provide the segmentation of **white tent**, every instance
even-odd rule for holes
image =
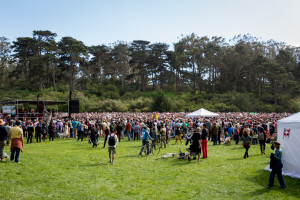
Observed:
[[[278,120],[277,129],[277,139],[281,144],[282,155],[283,171],[283,175],[287,175],[292,177],[295,178],[300,178],[300,112],[287,117],[280,120]]]
[[[218,117],[219,115],[219,114],[211,112],[205,109],[202,108],[198,110],[186,115],[185,117]]]

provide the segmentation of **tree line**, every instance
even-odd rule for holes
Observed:
[[[300,77],[299,48],[272,40],[262,41],[250,35],[238,35],[227,43],[225,38],[201,36],[194,34],[183,36],[171,47],[165,43],[153,43],[142,40],[135,40],[130,43],[119,41],[109,45],[104,44],[92,46],[86,46],[83,42],[71,37],[63,37],[57,42],[57,34],[47,30],[34,30],[31,37],[19,37],[14,41],[10,42],[6,37],[0,37],[0,88],[8,90],[21,90],[36,91],[51,88],[55,91],[85,91],[101,99],[119,99],[124,95],[130,97],[135,91],[149,92],[159,89],[167,93],[178,95],[189,94],[187,100],[196,103],[210,101],[219,104],[223,102],[224,106],[219,106],[221,111],[235,108],[229,107],[226,99],[230,98],[230,104],[238,104],[246,98],[249,106],[241,105],[235,107],[242,111],[263,111],[263,107],[258,105],[274,105],[274,111],[299,111]],[[217,109],[216,105],[212,107],[213,111]]]

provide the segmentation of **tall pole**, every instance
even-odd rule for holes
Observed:
[[[69,120],[71,120],[71,113],[70,104],[72,97],[72,90],[70,90],[69,97],[69,102],[68,106],[69,104],[68,108],[69,106],[68,112],[69,110]]]

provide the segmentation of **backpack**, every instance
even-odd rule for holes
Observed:
[[[115,139],[114,135],[112,136],[111,134],[108,141],[109,146],[114,146],[116,142]]]
[[[263,132],[259,132],[259,140],[264,140],[264,133]]]

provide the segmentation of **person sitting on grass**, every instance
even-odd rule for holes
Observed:
[[[116,149],[118,142],[117,134],[116,136],[112,131],[109,136],[108,134],[107,140],[108,146],[109,157],[111,165],[114,165],[115,156],[116,152]]]
[[[147,155],[151,154],[150,153],[149,146],[149,139],[153,140],[149,134],[149,133],[146,126],[143,126],[143,128],[141,132],[142,142],[142,147],[140,152],[139,155],[142,155],[142,153],[144,149],[145,145],[147,148]]]

